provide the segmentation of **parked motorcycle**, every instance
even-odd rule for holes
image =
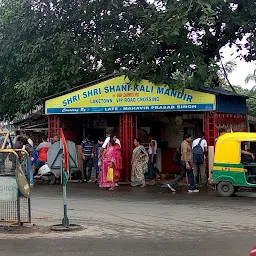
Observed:
[[[36,180],[41,181],[50,185],[51,185],[55,184],[58,179],[60,179],[61,174],[61,170],[59,169],[55,169],[51,170],[48,165],[47,163],[45,164],[39,168],[38,173],[34,178]]]
[[[42,181],[51,185],[55,184],[58,179],[60,179],[61,175],[61,164],[63,160],[62,159],[62,151],[61,147],[60,142],[55,142],[50,148],[47,153],[47,164],[45,164],[41,167],[39,168],[38,173],[34,178],[35,180]],[[70,172],[71,174],[73,179],[80,179],[81,177],[81,172],[78,168],[77,163],[77,156],[75,143],[70,141],[67,141],[67,145],[69,150],[69,162]]]

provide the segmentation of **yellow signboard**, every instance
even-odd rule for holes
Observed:
[[[183,91],[178,91],[171,89],[165,85],[158,86],[146,80],[143,80],[139,83],[132,82],[127,78],[120,76],[101,82],[98,84],[75,91],[46,101],[45,104],[45,113],[49,115],[53,114],[96,113],[111,113],[134,112],[154,112],[177,111],[206,111],[215,110],[215,95],[186,89]]]

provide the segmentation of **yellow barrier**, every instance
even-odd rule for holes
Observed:
[[[29,176],[30,172],[28,164],[29,156],[28,152],[22,149],[16,149],[6,148],[8,139],[10,140],[10,144],[12,147],[12,144],[9,132],[0,132],[0,136],[3,136],[2,145],[0,145],[0,188],[1,192],[0,197],[0,223],[4,224],[13,225],[17,225],[19,226],[23,223],[31,223],[31,216],[30,191],[30,187],[27,179],[25,175],[24,169]]]
[[[0,136],[4,136],[5,137],[3,142],[1,146],[1,149],[5,149],[6,147],[7,140],[10,139],[11,141],[10,132],[8,132],[0,131]]]

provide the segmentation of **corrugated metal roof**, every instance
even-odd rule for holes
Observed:
[[[200,87],[200,91],[201,89],[202,91],[218,95],[219,94],[229,96],[233,96],[245,98],[248,98],[248,96],[237,94],[239,93],[235,93],[227,90],[221,87],[207,88],[209,87]]]
[[[45,114],[39,113],[34,113],[30,115],[26,118],[12,122],[9,124],[14,126],[16,125],[20,125],[26,122],[33,121],[35,121],[39,119],[44,117],[46,118]]]

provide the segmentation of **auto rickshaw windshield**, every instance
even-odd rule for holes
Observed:
[[[256,133],[240,132],[234,132],[230,133],[226,133],[218,138],[217,143],[216,141],[215,149],[214,162],[217,163],[238,164],[241,162],[241,142],[247,141],[250,142],[256,141]]]

